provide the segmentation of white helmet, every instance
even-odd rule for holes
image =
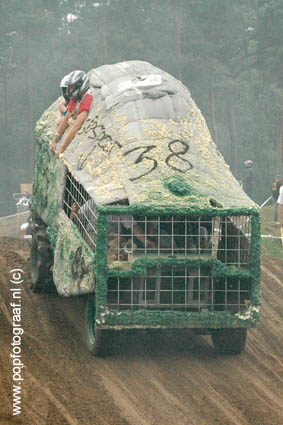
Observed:
[[[67,75],[61,80],[60,87],[62,88],[63,96],[67,101],[72,98],[77,101],[81,99],[84,93],[86,93],[90,86],[90,82],[88,76],[84,71],[76,70]],[[69,88],[73,85],[72,89]]]
[[[253,166],[253,161],[251,160],[246,160],[244,163],[245,166],[249,168]]]
[[[66,82],[67,76],[64,76],[60,83],[61,91],[62,89],[62,94],[67,103],[69,102],[70,98],[67,94],[66,92],[67,90],[67,86]]]

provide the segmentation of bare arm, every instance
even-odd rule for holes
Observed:
[[[59,127],[59,124],[60,126],[62,119],[63,121],[65,110],[66,112],[66,107],[67,107],[65,99],[63,99],[60,103],[58,109],[56,121],[57,126]]]
[[[55,152],[56,150],[56,146],[59,140],[60,140],[60,136],[62,136],[68,127],[68,121],[70,117],[70,113],[68,111],[67,113],[63,118],[57,130],[56,134],[53,139],[51,143],[51,151]]]
[[[88,115],[88,111],[82,111],[78,116],[69,131],[62,145],[58,151],[57,156],[64,152],[64,151],[68,146],[74,138],[84,122]],[[57,132],[61,134],[60,132],[61,124]]]

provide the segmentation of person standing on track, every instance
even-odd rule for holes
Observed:
[[[278,206],[277,202],[279,195],[280,186],[281,186],[282,177],[281,175],[277,175],[275,178],[274,182],[272,184],[272,200],[274,208],[274,222],[278,224]]]
[[[278,207],[278,217],[280,225],[281,233],[281,237],[282,245],[283,247],[283,178],[281,178],[281,185],[279,191],[279,196],[277,201]]]
[[[253,162],[252,160],[248,160],[244,162],[245,168],[246,166],[246,174],[243,180],[242,179],[243,187],[243,188],[248,196],[251,198],[252,198],[253,190],[253,182],[254,178],[253,167]]]

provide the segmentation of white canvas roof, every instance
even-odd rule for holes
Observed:
[[[111,65],[105,65],[92,70],[88,73],[94,98],[92,108],[87,119],[79,133],[71,143],[64,154],[64,160],[69,170],[84,186],[97,203],[106,205],[128,199],[130,204],[153,204],[173,206],[177,204],[187,206],[209,207],[211,198],[224,208],[235,207],[251,207],[256,206],[244,192],[234,177],[211,138],[203,116],[192,99],[189,91],[182,83],[163,71],[146,62],[138,61],[130,61]],[[37,124],[44,127],[45,132],[54,134],[54,124],[58,103],[54,103]],[[183,196],[176,195],[167,188],[171,178],[184,182],[191,190]]]

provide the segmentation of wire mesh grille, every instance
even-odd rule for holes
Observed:
[[[210,273],[203,271],[199,268],[192,269],[185,266],[172,267],[168,266],[161,266],[147,269],[146,277],[122,278],[109,278],[107,288],[107,298],[109,308],[119,310],[133,310],[142,309],[151,310],[198,311],[228,311],[234,314],[241,311],[246,305],[249,295],[250,283],[244,280],[223,278],[217,279],[211,277]]]
[[[123,215],[119,216],[108,216],[108,261],[122,262],[131,260],[139,255],[176,256],[183,256],[200,255],[217,258],[226,264],[238,267],[248,267],[250,259],[250,240],[251,226],[250,217],[246,216],[216,217],[200,217],[196,218],[176,216],[135,218],[131,216]]]
[[[96,249],[96,233],[97,235],[96,227],[97,219],[96,210],[96,206],[94,201],[89,195],[82,185],[75,180],[69,172],[67,176],[64,200],[63,201],[64,206],[64,210],[68,216],[77,226],[81,234],[90,247],[94,250]]]

